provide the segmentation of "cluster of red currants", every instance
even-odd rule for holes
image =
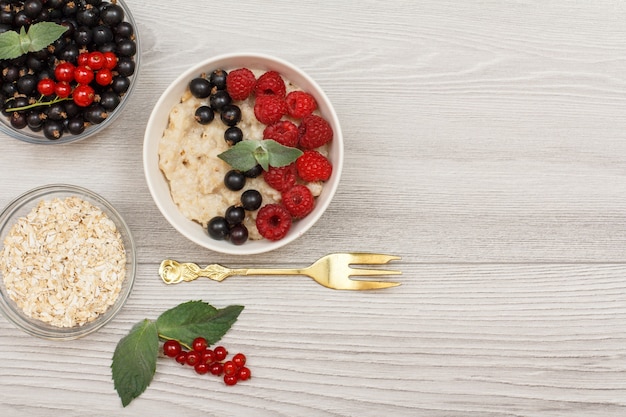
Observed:
[[[118,58],[114,52],[105,52],[96,51],[81,53],[77,59],[77,66],[67,61],[59,63],[54,70],[54,79],[50,78],[44,78],[39,81],[37,85],[37,90],[43,96],[50,97],[55,95],[60,98],[66,98],[72,96],[73,101],[79,106],[83,107],[87,107],[94,101],[95,95],[95,90],[90,84],[95,81],[96,85],[105,86],[110,85],[114,78],[113,69],[117,66]]]
[[[209,347],[205,338],[199,337],[194,340],[190,350],[185,350],[178,340],[168,340],[163,345],[163,352],[165,356],[173,358],[182,365],[192,366],[198,374],[203,375],[209,373],[216,376],[222,376],[226,385],[234,385],[238,382],[248,380],[251,376],[251,372],[249,368],[245,366],[246,362],[246,358],[244,354],[240,353],[235,354],[231,359],[227,360],[228,352],[223,346],[218,346],[213,349]]]

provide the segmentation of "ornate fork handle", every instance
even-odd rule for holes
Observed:
[[[306,274],[303,269],[232,269],[224,267],[218,264],[211,264],[204,268],[200,268],[196,263],[182,263],[172,260],[164,260],[161,264],[159,270],[159,275],[166,284],[174,284],[186,281],[192,281],[200,277],[206,277],[216,281],[222,281],[230,276],[237,275],[241,276],[250,275],[295,275]]]

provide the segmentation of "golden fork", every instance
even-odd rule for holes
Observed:
[[[221,281],[230,276],[237,275],[241,276],[252,275],[304,275],[310,277],[323,286],[334,289],[351,290],[367,290],[388,288],[400,285],[400,282],[373,281],[367,280],[353,280],[349,276],[376,276],[401,274],[401,271],[394,270],[372,269],[350,268],[351,264],[385,264],[392,260],[402,259],[398,256],[368,253],[333,253],[323,257],[307,267],[298,269],[251,268],[241,269],[230,269],[218,264],[213,264],[203,268],[193,263],[180,263],[173,260],[165,260],[160,264],[159,275],[166,284],[173,284],[185,281],[192,281],[200,277],[206,277],[216,281]]]

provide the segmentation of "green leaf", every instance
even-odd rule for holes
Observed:
[[[152,380],[156,370],[156,365],[159,347],[159,341],[156,323],[146,319],[134,326],[126,337],[120,340],[115,350],[111,367],[114,386],[125,407],[134,399],[144,392]]]
[[[209,344],[213,344],[220,340],[237,319],[244,307],[236,305],[229,306],[222,309],[218,309],[205,302],[199,301],[189,301],[164,312],[157,318],[156,325],[159,336],[166,339],[175,339],[187,346],[191,346],[193,340],[197,337],[204,337]]]
[[[299,157],[304,153],[296,148],[285,146],[275,141],[276,140],[264,140],[265,144],[269,157],[269,164],[274,167],[280,167],[288,165],[295,161]]]
[[[246,171],[253,168],[257,164],[257,160],[255,157],[255,152],[258,146],[258,141],[254,140],[244,140],[239,142],[224,152],[223,152],[217,156],[235,169],[242,171]]]
[[[16,58],[22,55],[22,51],[20,47],[20,41],[18,33],[14,31],[6,31],[0,35],[0,59],[11,59]]]
[[[242,171],[246,171],[259,164],[266,170],[271,166],[276,167],[280,167],[288,165],[296,160],[303,153],[299,149],[285,146],[271,139],[265,140],[245,140],[238,143],[224,152],[217,156],[226,162],[235,169]]]
[[[27,32],[24,26],[21,27],[19,33],[15,31],[6,31],[0,35],[0,59],[11,59],[16,58],[26,53],[39,51],[47,47],[59,38],[67,29],[67,27],[51,22],[41,22],[31,25]]]
[[[27,51],[35,52],[47,47],[59,38],[67,29],[67,27],[51,22],[39,22],[31,25],[28,31],[28,36],[30,39],[30,46]]]

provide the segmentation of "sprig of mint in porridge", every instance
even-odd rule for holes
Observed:
[[[272,139],[265,139],[263,140],[242,140],[217,156],[235,169],[242,171],[247,171],[253,168],[258,164],[267,171],[270,166],[278,168],[289,165],[297,160],[304,153],[297,148],[285,146]]]
[[[250,378],[250,370],[245,365],[245,356],[238,352],[231,360],[227,360],[227,351],[223,346],[209,347],[221,339],[233,325],[244,308],[238,304],[219,309],[203,301],[188,301],[164,312],[155,320],[145,319],[135,324],[128,334],[119,341],[114,352],[111,368],[114,385],[124,407],[146,390],[155,375],[157,360],[161,351],[165,356],[173,358],[182,365],[192,366],[197,374],[201,375],[210,373],[217,376],[222,376],[226,385],[233,385],[238,381]]]

